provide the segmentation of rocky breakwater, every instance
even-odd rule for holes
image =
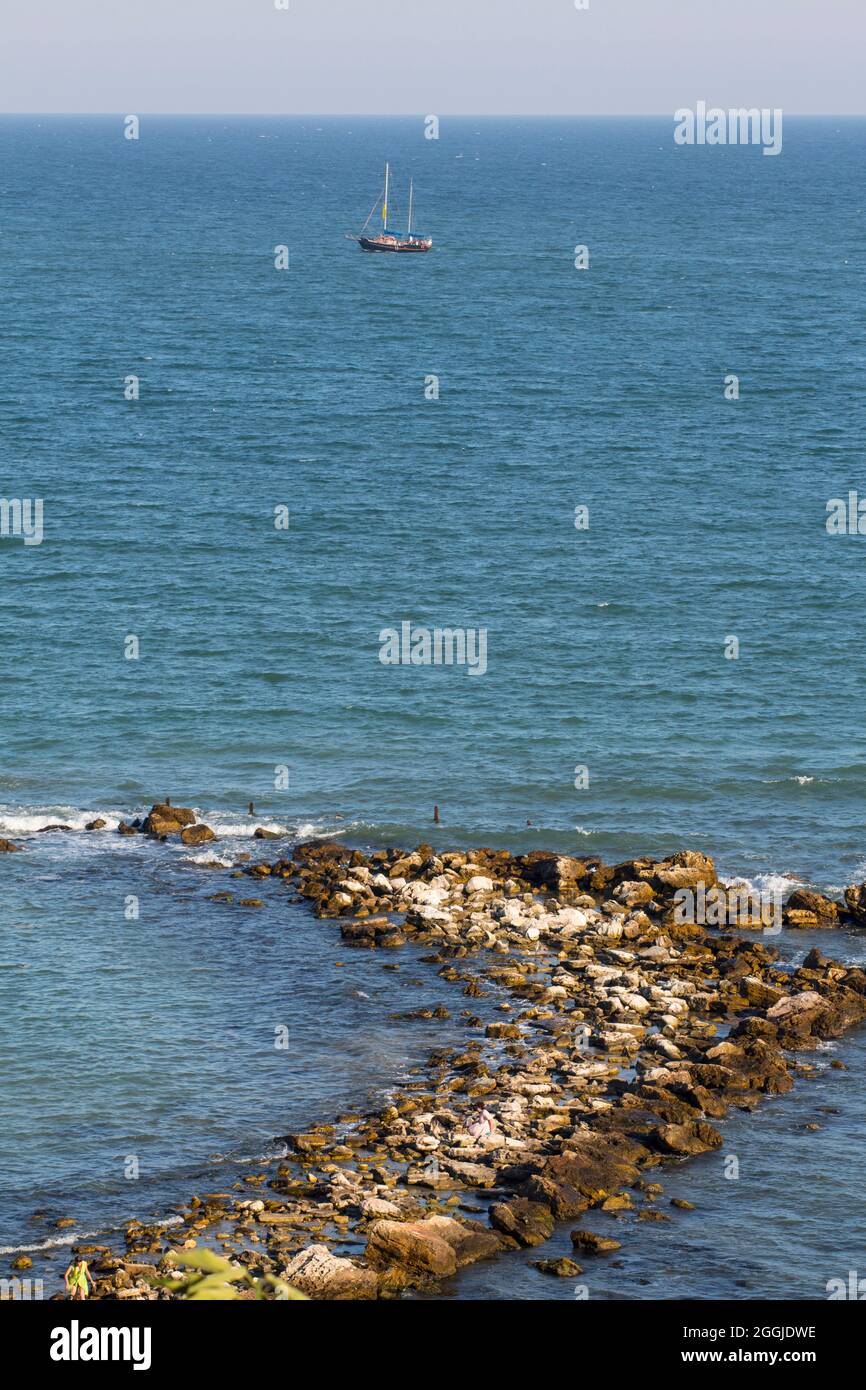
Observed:
[[[537,852],[523,857],[489,849],[437,854],[430,847],[365,853],[333,843],[313,843],[271,863],[247,865],[244,874],[280,881],[325,920],[335,920],[348,946],[386,951],[383,966],[394,970],[397,950],[411,940],[426,949],[422,961],[461,991],[466,1005],[448,1025],[451,1044],[434,1051],[424,1069],[379,1111],[286,1137],[287,1157],[211,1201],[195,1198],[186,1214],[185,1244],[215,1240],[251,1269],[283,1277],[317,1298],[369,1298],[437,1284],[470,1262],[546,1241],[556,1222],[577,1220],[590,1209],[609,1213],[616,1238],[576,1226],[571,1237],[579,1261],[600,1259],[628,1239],[628,1220],[666,1221],[656,1169],[723,1144],[718,1125],[731,1107],[749,1110],[812,1069],[804,1053],[866,1017],[866,974],[811,951],[798,968],[783,968],[775,947],[680,919],[677,890],[717,885],[715,867],[707,856],[686,850],[661,861],[638,859],[614,866]],[[133,1282],[125,1260],[107,1256],[97,1268],[100,1297],[158,1297],[139,1265]],[[164,1272],[171,1268],[165,1231],[132,1230],[133,1250],[146,1250]],[[544,1274],[573,1275],[582,1268],[574,1260],[539,1261]],[[442,1008],[403,1015],[449,1018]]]

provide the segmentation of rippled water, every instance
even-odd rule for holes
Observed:
[[[129,1214],[124,1156],[143,1155],[138,1204],[186,1194],[188,1174],[212,1154],[252,1156],[288,1127],[395,1082],[430,1038],[387,1021],[408,987],[362,955],[339,967],[336,937],[287,904],[248,911],[206,901],[221,882],[188,853],[105,835],[35,834],[40,825],[133,814],[163,795],[197,807],[222,830],[219,854],[249,843],[244,807],[295,835],[334,830],[364,844],[494,844],[625,855],[697,845],[733,874],[794,874],[836,889],[864,872],[863,537],[826,535],[826,501],[857,486],[864,433],[863,120],[786,120],[783,156],[767,161],[753,148],[680,149],[665,121],[444,121],[438,143],[416,121],[144,118],[138,144],[113,119],[0,118],[6,292],[1,345],[4,495],[44,498],[44,544],[0,540],[0,831],[28,847],[1,859],[3,1242],[30,1238],[32,1207],[63,1215]],[[389,157],[400,189],[414,177],[419,224],[435,238],[427,258],[366,257],[342,237],[365,218]],[[488,629],[488,672],[380,664],[379,630],[402,623]],[[844,1225],[863,1167],[846,1118],[801,1141],[836,1174],[813,1219]],[[779,1137],[801,1093],[740,1124],[790,1197],[803,1165]],[[860,1065],[800,1088],[855,1115]],[[774,1223],[785,1280],[812,1207],[803,1188],[795,1227]],[[638,1233],[649,1250],[687,1230],[681,1216]],[[722,1244],[725,1219],[705,1200],[706,1250]],[[517,1296],[553,1296],[556,1283],[534,1275]],[[288,1019],[291,1053],[273,1049],[273,1028]],[[740,375],[741,400],[724,401],[727,373]],[[591,270],[574,270],[575,245],[590,246]],[[290,246],[290,270],[274,270],[274,246]],[[141,377],[140,400],[123,400],[128,375]],[[140,920],[124,919],[127,895],[141,896]],[[774,1212],[768,1179],[754,1220]],[[579,504],[590,506],[589,531],[573,526]],[[440,400],[423,396],[428,375],[440,377]],[[289,531],[274,529],[277,506],[290,508]],[[739,660],[723,657],[728,635],[740,638]],[[139,637],[140,659],[123,659],[128,636]]]

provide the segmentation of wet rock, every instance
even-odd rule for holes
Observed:
[[[533,1266],[543,1273],[552,1276],[561,1278],[576,1277],[583,1273],[582,1267],[576,1262],[566,1257],[561,1258],[532,1261]]]
[[[255,829],[253,833],[253,838],[261,840],[276,840],[282,838],[282,833],[278,831],[273,831],[261,826]]]
[[[85,830],[89,831],[93,831],[101,829],[105,827],[107,823],[104,819],[96,818],[86,823]]]
[[[217,838],[213,830],[204,823],[198,823],[193,825],[185,826],[180,833],[181,840],[185,845],[192,846],[212,841]]]
[[[323,1245],[314,1245],[298,1253],[282,1269],[280,1277],[312,1299],[323,1299],[341,1301],[375,1299],[378,1293],[378,1278],[374,1270],[358,1266],[348,1259],[335,1256]]]
[[[482,1259],[489,1258],[497,1254],[502,1250],[504,1243],[500,1235],[477,1222],[465,1222],[444,1216],[435,1215],[426,1219],[424,1226],[446,1242],[454,1253],[458,1269]]]
[[[0,852],[14,852],[22,850],[23,846],[14,843],[4,838],[0,838]]]
[[[542,1243],[552,1235],[554,1223],[552,1213],[549,1207],[538,1202],[534,1202],[526,1198],[519,1198],[512,1201],[493,1205],[490,1209],[490,1220],[495,1228],[524,1246],[534,1246]]]
[[[600,1235],[590,1230],[575,1229],[569,1234],[573,1246],[589,1254],[596,1254],[613,1253],[621,1248],[621,1243],[614,1239]]]

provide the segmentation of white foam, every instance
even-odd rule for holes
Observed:
[[[234,860],[230,857],[219,854],[213,851],[205,851],[199,854],[184,855],[184,862],[197,865],[230,868],[234,866]]]
[[[120,813],[113,811],[83,810],[69,806],[56,806],[21,808],[2,806],[0,810],[0,834],[7,836],[35,834],[49,825],[63,824],[82,831],[91,820],[100,819],[106,821],[105,830],[115,830],[123,817]]]

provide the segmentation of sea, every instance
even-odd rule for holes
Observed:
[[[0,856],[0,1274],[23,1249],[53,1291],[73,1240],[108,1238],[126,1218],[160,1215],[260,1164],[293,1128],[383,1101],[449,1033],[442,1022],[399,1023],[390,1015],[414,1002],[454,1002],[407,947],[395,973],[274,891],[260,910],[214,901],[239,853],[274,856],[252,833],[261,824],[293,841],[326,834],[362,846],[547,848],[609,860],[697,847],[761,889],[802,881],[836,893],[866,877],[863,627],[866,539],[858,530],[865,422],[864,119],[785,118],[783,150],[675,145],[673,119],[442,119],[437,133],[424,118],[139,117],[138,136],[118,117],[0,117],[2,265],[0,591],[0,834],[24,849]],[[826,1298],[827,1281],[866,1267],[862,1127],[866,1042],[862,1031],[829,1046],[794,1092],[725,1124],[725,1149],[672,1171],[696,1209],[658,1224],[625,1220],[622,1253],[583,1276],[591,1298]],[[543,1276],[525,1251],[465,1272],[446,1298],[583,1298],[572,1282]],[[354,241],[381,192],[386,160],[391,168],[390,225],[404,226],[409,179],[414,182],[416,230],[434,237],[430,255],[364,255]],[[116,825],[166,797],[197,810],[219,837],[199,849],[116,835]],[[387,632],[453,630],[486,654],[483,664],[383,661]],[[775,941],[791,961],[816,943],[846,960],[866,961],[863,936],[789,933]],[[840,535],[827,521],[843,502],[851,522]]]

